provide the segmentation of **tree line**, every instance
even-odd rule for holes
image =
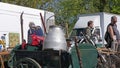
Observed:
[[[78,15],[83,14],[92,13],[103,12],[107,12],[111,13],[120,14],[120,0],[1,0],[2,2],[14,4],[24,6],[33,8],[40,9],[53,12],[55,13],[55,16],[56,20],[55,18],[56,24],[57,24],[67,28],[66,32],[67,30],[68,32],[66,33],[69,33],[73,27],[77,20],[78,16]]]

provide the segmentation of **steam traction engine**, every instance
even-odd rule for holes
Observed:
[[[30,44],[26,44],[24,48],[22,47],[24,44],[23,45],[19,45],[14,48],[11,52],[11,58],[8,63],[9,67],[14,68],[68,68],[70,64],[70,55],[67,51],[67,47],[66,40],[64,36],[64,33],[63,32],[59,27],[53,26],[49,31],[44,41],[44,44],[43,42],[39,44],[36,46],[34,46]],[[32,36],[32,42],[35,37],[37,38],[35,35],[33,38]],[[43,46],[41,51],[40,45],[41,46]],[[38,39],[40,38],[36,39],[40,41],[42,41]],[[35,40],[34,41],[35,43]]]
[[[82,43],[76,43],[76,40],[74,44],[74,41],[73,44],[75,46],[73,46],[69,48],[67,46],[66,40],[64,36],[64,34],[61,28],[56,26],[52,26],[54,27],[51,27],[45,39],[46,40],[42,40],[45,38],[37,38],[36,36],[32,35],[32,40],[35,40],[32,42],[38,42],[38,41],[40,42],[39,44],[35,46],[34,44],[34,46],[30,44],[28,44],[24,45],[24,43],[21,45],[16,46],[11,52],[11,57],[8,63],[9,67],[14,68],[95,68],[97,65],[97,58],[98,54],[96,49],[93,45],[85,43],[84,44]],[[41,40],[45,42],[41,44]],[[41,46],[43,46],[42,49],[41,51]],[[24,46],[26,47],[21,47]]]

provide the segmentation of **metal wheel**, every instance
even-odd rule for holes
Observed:
[[[37,63],[34,59],[30,58],[22,58],[24,59],[19,59],[21,60],[17,61],[14,67],[15,68],[41,68],[41,67],[38,62]]]

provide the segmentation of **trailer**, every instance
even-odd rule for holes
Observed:
[[[36,26],[37,25],[40,26],[45,33],[44,28],[44,27],[42,23],[43,21],[47,30],[48,30],[50,25],[54,25],[55,24],[54,21],[55,21],[54,17],[54,13],[52,12],[47,11],[39,9],[35,9],[27,7],[20,6],[12,4],[11,4],[0,2],[0,25],[1,23],[0,28],[0,37],[4,37],[5,34],[5,36],[6,46],[9,47],[9,46],[13,47],[17,44],[20,44],[22,42],[21,37],[21,14],[23,13],[22,17],[23,21],[23,25],[24,29],[23,27],[24,36],[23,36],[26,41],[27,41],[27,32],[29,28],[29,22],[34,22]],[[12,41],[13,39],[14,41],[14,42]],[[41,13],[41,17],[40,15]],[[16,43],[15,41],[16,39]]]

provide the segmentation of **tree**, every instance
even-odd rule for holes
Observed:
[[[14,4],[28,7],[35,8],[42,8],[44,6],[42,5],[46,5],[44,4],[51,1],[52,0],[2,0],[2,2]]]
[[[111,2],[111,12],[113,13],[120,14],[120,0],[113,0],[113,2]]]

